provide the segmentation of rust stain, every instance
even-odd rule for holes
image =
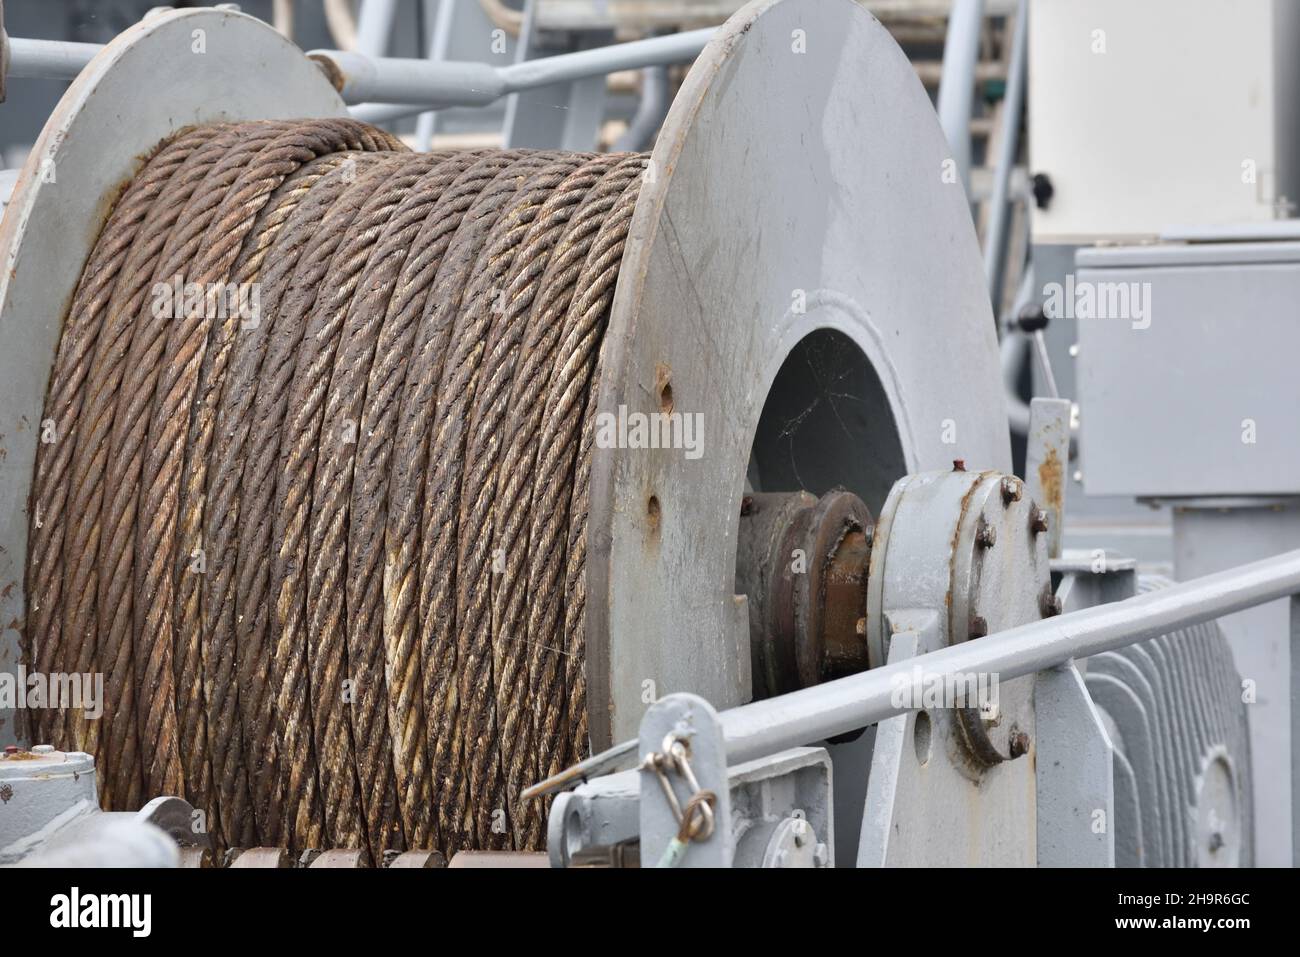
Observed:
[[[1055,514],[1059,514],[1063,503],[1063,485],[1064,467],[1056,448],[1048,448],[1046,456],[1038,468],[1038,478],[1045,500],[1042,506]]]
[[[659,399],[661,410],[664,414],[670,414],[674,407],[674,401],[671,383],[671,369],[666,363],[656,363],[656,374],[655,393]]]
[[[648,497],[646,513],[646,524],[650,542],[657,541],[661,522],[661,505],[658,496],[653,494]]]
[[[948,620],[948,640],[951,645],[967,639],[963,630],[961,639],[956,638],[957,632],[953,618],[954,589],[961,531],[972,503],[972,499],[976,491],[987,477],[996,473],[988,470],[978,472],[960,500],[958,520],[955,524],[949,545],[949,586],[945,594],[945,603]],[[962,462],[964,472],[964,461],[955,459]]]

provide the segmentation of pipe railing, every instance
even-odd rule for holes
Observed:
[[[1007,83],[1004,95],[1000,137],[985,243],[985,262],[990,294],[996,314],[1001,304],[1006,255],[1006,236],[1010,210],[1008,199],[1010,179],[1018,151],[1028,54],[1027,0],[1019,0],[1013,34]]]
[[[940,123],[948,143],[951,156],[956,165],[958,178],[968,193],[971,151],[971,121],[983,12],[983,0],[954,0],[948,23],[943,56],[941,78],[936,107]]]
[[[540,58],[497,68],[487,63],[375,57],[347,51],[317,50],[307,54],[323,66],[345,102],[417,107],[421,110],[454,106],[483,106],[511,93],[626,70],[683,62],[697,57],[714,34],[713,27]]]
[[[999,681],[1014,679],[1214,619],[1300,592],[1300,549],[1125,599],[1030,623],[854,675],[722,712],[729,761],[736,763],[872,725],[910,710],[896,706],[893,699],[897,682],[907,678],[915,667],[944,678],[974,673],[998,675]]]
[[[319,50],[310,52],[348,104],[366,104],[352,114],[374,122],[452,106],[483,106],[519,91],[627,70],[672,64],[695,59],[716,31],[708,28],[535,59],[502,67],[471,61],[435,61],[420,59],[379,57],[357,52]],[[72,80],[103,47],[97,44],[17,38],[11,38],[9,76]]]
[[[937,682],[972,674],[997,674],[999,681],[1021,677],[1300,593],[1300,549],[1125,599],[1033,622],[832,681],[726,710],[720,714],[729,764],[737,764],[869,726],[911,710],[895,704],[898,682],[910,685],[917,666]],[[547,794],[632,765],[638,744],[632,740],[606,750],[525,791],[524,798]],[[1300,614],[1292,608],[1292,630],[1295,635]]]

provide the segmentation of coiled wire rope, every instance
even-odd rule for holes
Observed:
[[[519,802],[523,787],[581,757],[588,745],[584,664],[587,488],[600,345],[647,156],[510,150],[410,153],[392,136],[349,119],[224,124],[186,129],[159,147],[121,193],[84,267],[56,353],[31,489],[25,658],[37,671],[104,673],[104,713],[94,721],[82,708],[36,713],[34,737],[96,754],[103,806],[133,810],[157,794],[181,794],[203,813],[216,846],[361,847],[377,862],[386,849],[540,848],[544,808]]]

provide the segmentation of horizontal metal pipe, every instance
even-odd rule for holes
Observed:
[[[1000,682],[1027,675],[1300,592],[1300,549],[1274,557],[1115,602],[1032,623],[851,676],[721,712],[728,762],[732,765],[862,728],[905,712],[892,701],[898,682],[911,683],[917,665],[929,676],[997,674]],[[622,742],[526,789],[524,799],[554,793],[592,778],[634,766],[637,756],[637,741]]]
[[[676,63],[694,59],[704,48],[715,33],[715,27],[616,44],[531,60],[501,68],[510,92],[626,70]]]
[[[39,78],[69,80],[74,79],[80,72],[103,47],[97,44],[66,41],[17,38],[9,38],[10,60],[8,75],[14,77]]]
[[[484,106],[509,92],[498,68],[485,63],[372,57],[360,53],[340,51],[313,51],[308,55],[320,64],[346,103],[353,104],[377,101],[416,105],[426,108],[440,109],[452,106]]]
[[[729,710],[721,714],[729,763],[737,763],[855,730],[905,712],[891,701],[899,682],[911,683],[914,667],[919,665],[927,676],[996,674],[1000,682],[1030,674],[1300,592],[1300,549],[1127,599],[1024,625],[851,676]]]
[[[710,28],[545,57],[499,68],[484,63],[372,57],[357,53],[332,50],[313,50],[309,55],[322,65],[345,101],[350,104],[413,105],[425,109],[455,106],[482,106],[510,93],[625,70],[680,62],[697,57],[715,31]]]

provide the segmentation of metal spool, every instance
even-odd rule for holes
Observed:
[[[590,492],[585,578],[546,582],[569,596],[562,625],[585,651],[588,732],[595,748],[634,734],[647,692],[696,691],[722,707],[750,698],[748,614],[735,586],[739,504],[743,490],[823,493],[840,484],[877,511],[894,479],[965,456],[973,468],[1009,469],[994,330],[973,228],[960,186],[942,182],[946,147],[921,84],[887,32],[852,0],[766,0],[750,4],[725,26],[697,61],[663,128],[631,220],[601,356],[600,388],[589,413],[698,413],[704,425],[702,456],[689,458],[679,449],[596,448],[576,487]],[[158,14],[117,39],[74,85],[45,130],[17,188],[4,227],[5,268],[0,280],[0,386],[7,448],[2,489],[15,502],[26,501],[51,357],[76,278],[116,194],[144,155],[183,124],[260,118],[340,115],[343,107],[316,68],[261,23],[234,13],[204,10]],[[23,579],[28,518],[21,508],[0,509],[1,583]],[[194,30],[207,30],[211,55],[201,72],[171,53],[192,41]],[[0,621],[23,621],[23,589],[0,589]],[[42,160],[53,160],[61,189],[53,190],[38,175]],[[253,64],[275,63],[276,85],[263,88]],[[224,93],[218,104],[203,96],[219,80]]]
[[[1208,622],[1087,659],[1086,686],[1105,722],[1114,747],[1115,849],[1117,866],[1178,867],[1227,867],[1253,865],[1252,776],[1243,687],[1218,622]],[[1173,584],[1160,576],[1141,576],[1138,591],[1149,592]]]

